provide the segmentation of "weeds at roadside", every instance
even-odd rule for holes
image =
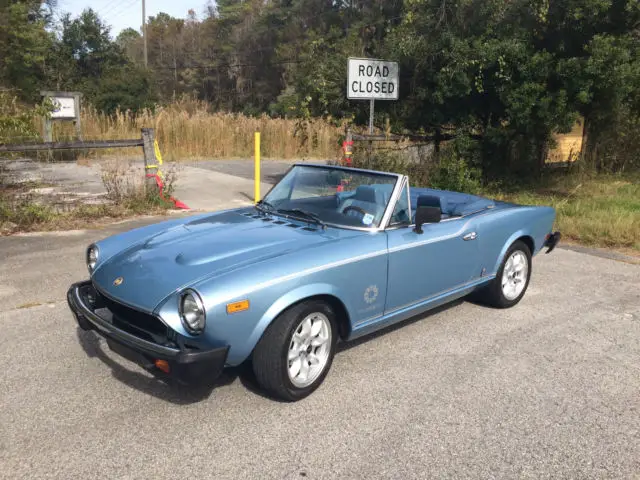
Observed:
[[[358,167],[403,173],[410,176],[412,186],[420,186],[478,194],[492,198],[524,205],[543,205],[555,207],[557,216],[555,228],[561,231],[565,240],[589,246],[629,249],[640,254],[640,175],[626,175],[588,174],[577,168],[566,172],[552,171],[534,182],[523,179],[515,179],[497,184],[481,184],[478,171],[473,171],[461,158],[447,151],[438,164],[434,158],[427,157],[412,161],[396,152],[376,152],[370,157],[362,154],[354,158],[354,165]]]
[[[9,234],[22,231],[44,231],[86,227],[110,219],[119,219],[144,214],[163,214],[173,208],[173,204],[161,198],[155,185],[147,186],[139,171],[139,166],[134,166],[121,160],[104,164],[101,175],[107,194],[101,203],[87,204],[80,201],[73,204],[55,205],[50,197],[35,194],[31,183],[12,184],[0,183],[0,234]],[[165,199],[169,196],[174,187],[177,176],[176,169],[170,165],[165,174]]]
[[[628,248],[640,252],[640,179],[636,176],[606,175],[592,176],[563,176],[550,178],[538,187],[531,187],[517,191],[511,189],[507,192],[496,189],[488,189],[485,194],[493,198],[526,205],[546,205],[554,207],[557,213],[556,226],[562,233],[564,238],[584,245],[621,248]]]

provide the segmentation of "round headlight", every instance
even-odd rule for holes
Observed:
[[[97,247],[95,246],[90,246],[87,251],[87,265],[89,272],[93,271],[97,263],[99,256],[99,252]]]
[[[189,290],[182,294],[180,301],[180,316],[183,324],[190,333],[197,334],[202,332],[205,326],[206,316],[202,300],[198,294],[194,291]]]

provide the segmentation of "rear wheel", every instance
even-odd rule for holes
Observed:
[[[334,357],[337,338],[336,317],[330,306],[320,301],[306,301],[289,309],[278,316],[265,332],[255,349],[253,355],[253,369],[257,380],[261,387],[277,398],[288,401],[295,401],[306,397],[319,387],[328,373]]]
[[[528,246],[523,241],[515,241],[508,250],[494,280],[484,289],[481,291],[479,296],[481,300],[490,305],[499,308],[509,308],[517,304],[522,298],[527,290],[531,274],[531,253]]]

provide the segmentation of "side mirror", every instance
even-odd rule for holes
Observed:
[[[421,206],[417,208],[415,218],[415,226],[414,231],[419,234],[423,234],[422,225],[428,223],[439,223],[441,218],[441,209],[438,207]]]

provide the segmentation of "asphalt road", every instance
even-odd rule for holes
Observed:
[[[239,159],[235,160],[200,160],[192,162],[183,162],[184,164],[204,169],[223,173],[251,180],[254,180],[254,171],[255,167],[253,159]],[[295,161],[275,160],[263,160],[261,163],[261,173],[262,181],[273,184],[280,180]],[[308,161],[301,160],[297,163],[311,163],[318,164],[327,163],[320,160]]]
[[[69,283],[86,277],[83,255],[88,242],[133,225],[126,224],[97,231],[0,239],[0,479],[179,478],[280,479],[459,478],[638,478],[640,471],[640,267],[564,249],[536,258],[529,292],[516,308],[497,311],[464,301],[341,349],[323,386],[305,401],[293,404],[278,403],[262,396],[245,369],[230,371],[213,390],[188,391],[167,386],[111,352],[94,334],[78,331],[63,298]]]

